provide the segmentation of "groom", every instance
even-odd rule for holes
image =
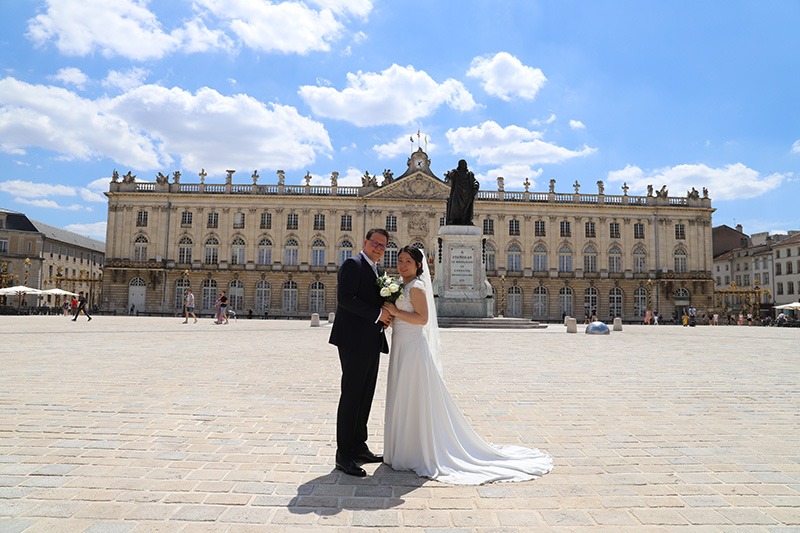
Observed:
[[[382,308],[383,303],[376,280],[379,274],[377,263],[383,257],[389,238],[388,232],[382,228],[370,229],[365,238],[362,251],[356,256],[346,259],[339,269],[337,295],[338,304],[329,342],[337,346],[342,370],[341,393],[337,416],[337,439],[336,468],[352,476],[364,477],[367,473],[357,463],[382,462],[382,456],[371,453],[366,443],[368,436],[367,425],[377,380],[380,352],[388,353],[388,345],[383,330],[391,321],[391,315]]]

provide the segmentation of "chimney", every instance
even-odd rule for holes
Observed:
[[[743,233],[743,226],[741,224],[737,224],[736,226],[736,230],[741,233]]]
[[[766,245],[770,248],[771,248],[773,241],[772,236],[768,235],[766,238]]]

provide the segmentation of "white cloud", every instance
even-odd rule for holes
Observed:
[[[79,192],[83,200],[89,202],[100,202],[104,203],[107,201],[107,197],[100,193],[91,190],[87,188],[80,188]]]
[[[385,159],[403,155],[407,155],[416,150],[417,139],[416,134],[407,133],[401,135],[391,142],[381,145],[375,145],[371,148],[378,153],[379,159]],[[436,151],[437,146],[433,143],[429,142],[425,144],[425,135],[421,133],[421,139],[420,146],[429,154]]]
[[[791,151],[793,153],[800,153],[800,140],[798,140],[793,143]]]
[[[449,79],[440,84],[435,81],[424,71],[416,71],[412,66],[402,67],[395,64],[380,73],[347,73],[347,87],[341,91],[329,87],[309,86],[302,86],[298,92],[316,115],[348,121],[359,126],[371,126],[385,124],[406,124],[422,117],[430,115],[436,108],[445,103],[455,110],[469,110],[475,107],[472,96],[461,83],[453,79]]]
[[[107,222],[96,222],[98,223],[80,224],[72,224],[65,226],[65,229],[85,236],[105,241],[106,236]]]
[[[543,173],[543,169],[534,170],[528,165],[504,165],[490,170],[484,173],[474,174],[481,184],[481,189],[486,190],[497,190],[497,177],[504,177],[504,188],[507,190],[524,190],[524,183],[527,178],[530,184],[529,191],[536,191],[536,179]]]
[[[492,57],[474,57],[466,76],[482,79],[481,85],[487,93],[507,101],[515,97],[531,100],[546,82],[546,78],[540,69],[523,65],[521,61],[507,52],[501,52]]]
[[[79,89],[84,89],[86,84],[89,82],[89,78],[79,69],[72,67],[61,68],[55,75],[49,77],[66,85],[69,84],[73,85]]]
[[[371,0],[310,0],[311,3],[338,14],[350,14],[359,17],[364,18],[371,12],[373,5]]]
[[[52,200],[39,199],[35,200],[31,200],[23,198],[15,198],[14,201],[20,203],[42,208],[75,211],[83,210],[88,211],[93,211],[92,207],[88,207],[78,204],[74,204],[67,206],[63,206]]]
[[[594,153],[596,149],[585,146],[579,150],[574,151],[543,141],[541,133],[514,125],[503,128],[493,121],[487,121],[479,126],[450,129],[446,134],[454,152],[477,158],[480,165],[536,165],[550,163],[560,163],[571,158],[587,156]]]
[[[105,192],[109,190],[109,185],[111,181],[111,177],[105,177],[103,178],[99,178],[87,184],[86,188],[92,191],[97,192]]]
[[[700,190],[705,186],[709,191],[709,196],[715,200],[729,200],[755,198],[780,186],[791,174],[774,173],[764,176],[740,163],[726,165],[721,168],[711,168],[703,164],[687,164],[671,167],[646,171],[636,166],[627,165],[623,170],[609,172],[607,181],[616,182],[626,181],[636,194],[644,194],[649,183],[656,189],[660,189],[662,185],[666,185],[670,196],[684,196],[693,187]]]
[[[337,181],[338,186],[362,186],[362,178],[368,169],[362,170],[357,169],[353,167],[349,167],[344,173],[340,173],[339,177]],[[370,174],[374,174],[374,172],[370,171]]]
[[[54,185],[43,183],[38,183],[19,180],[11,180],[9,181],[0,182],[0,191],[19,197],[30,198],[37,198],[51,196],[75,196],[77,191],[72,187],[61,185]]]
[[[543,120],[539,119],[535,119],[531,120],[531,124],[535,126],[550,124],[556,121],[556,115],[551,113],[549,117],[548,118]]]
[[[569,123],[570,127],[574,130],[580,129],[584,129],[587,127],[580,121],[574,120],[570,120]]]
[[[102,84],[107,87],[114,87],[126,91],[142,85],[146,77],[150,74],[149,70],[137,67],[133,67],[125,71],[110,70]]]

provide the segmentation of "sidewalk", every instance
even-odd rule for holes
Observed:
[[[402,530],[408,531],[777,532],[800,532],[800,331],[790,328],[631,326],[607,336],[568,335],[560,324],[541,330],[442,330],[444,376],[452,395],[481,436],[490,442],[538,447],[554,456],[555,470],[537,481],[480,486],[452,486],[393,471],[385,465],[366,465],[368,478],[351,478],[334,470],[335,418],[340,372],[335,347],[326,344],[330,327],[310,328],[309,321],[239,320],[227,326],[214,326],[208,318],[185,326],[180,318],[104,317],[74,322],[59,316],[0,317],[0,531],[191,532]],[[383,358],[370,427],[372,449],[381,452],[383,405],[388,358]]]

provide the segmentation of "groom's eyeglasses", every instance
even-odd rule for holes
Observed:
[[[382,250],[384,250],[386,249],[386,245],[371,239],[368,241],[372,244],[371,245]]]

